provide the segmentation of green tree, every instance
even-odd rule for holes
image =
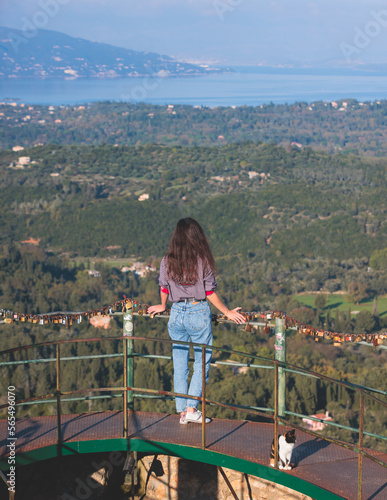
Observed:
[[[356,282],[351,282],[348,286],[348,295],[350,299],[351,300],[357,304],[358,304],[364,299],[368,297],[368,295],[366,291],[366,285],[362,283]]]
[[[294,309],[290,311],[289,315],[294,318],[300,322],[305,324],[314,326],[317,316],[315,311],[313,308],[304,306],[306,307],[299,307]]]
[[[374,251],[371,256],[370,261],[370,267],[375,270],[387,269],[387,248],[382,249]]]
[[[317,294],[315,297],[314,302],[314,306],[319,310],[320,310],[324,309],[327,303],[327,295],[325,294]]]
[[[372,332],[375,328],[377,323],[374,316],[369,312],[367,311],[361,311],[361,312],[357,314],[356,319],[354,331],[356,333],[367,333]]]

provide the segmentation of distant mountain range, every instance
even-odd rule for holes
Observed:
[[[90,77],[103,78],[146,76],[154,75],[161,76],[196,76],[214,73],[221,73],[228,70],[202,65],[198,65],[176,61],[170,57],[150,52],[141,52],[113,46],[103,43],[94,42],[79,38],[75,38],[56,31],[30,29],[22,31],[4,27],[0,27],[0,78],[20,78],[25,77],[44,78],[48,77],[65,78]]]

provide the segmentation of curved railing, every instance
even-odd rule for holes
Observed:
[[[124,413],[123,436],[128,437],[128,410],[134,410],[134,395],[141,397],[145,396],[171,398],[188,395],[134,386],[133,369],[133,358],[138,357],[153,359],[172,359],[171,356],[163,356],[148,354],[135,354],[133,347],[135,342],[193,345],[202,349],[203,366],[205,358],[205,350],[210,349],[216,352],[236,355],[247,358],[253,362],[243,363],[216,360],[211,364],[252,369],[273,370],[274,396],[274,408],[254,407],[237,404],[229,404],[208,399],[204,380],[202,397],[188,396],[202,402],[203,422],[202,428],[201,447],[206,449],[206,427],[204,423],[207,404],[271,419],[274,423],[273,435],[277,437],[279,424],[289,425],[310,435],[349,449],[358,454],[358,484],[359,498],[361,498],[363,458],[367,458],[385,468],[387,464],[363,449],[363,440],[365,435],[382,440],[387,440],[387,437],[369,432],[364,429],[365,409],[365,400],[387,407],[387,403],[373,394],[387,396],[387,392],[342,381],[274,359],[248,353],[212,346],[173,341],[173,340],[127,335],[134,332],[132,322],[128,332],[122,336],[57,340],[8,349],[0,352],[0,366],[16,366],[32,363],[56,363],[56,390],[51,393],[16,401],[16,406],[35,404],[57,404],[57,441],[59,445],[62,441],[61,427],[62,403],[76,401],[122,397]],[[357,445],[352,444],[319,434],[303,427],[291,420],[291,417],[304,418],[320,421],[319,419],[286,410],[280,407],[279,400],[281,396],[279,380],[281,373],[288,372],[332,383],[356,392],[359,396],[359,429],[324,420],[324,424],[353,432],[359,435]],[[72,360],[114,358],[123,358],[123,385],[118,387],[109,387],[87,388],[63,391],[61,385],[62,362]],[[80,356],[62,356],[61,346],[75,344],[119,341],[123,341],[123,352],[118,353]],[[38,348],[46,346],[55,347],[55,358],[48,358],[1,361],[6,355]],[[109,392],[111,395],[79,396],[84,393],[100,393]],[[275,438],[275,463],[277,468],[278,456],[278,442]],[[6,408],[9,404],[2,404],[0,410]],[[204,377],[204,365],[202,371]]]

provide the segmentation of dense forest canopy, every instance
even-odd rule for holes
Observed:
[[[213,148],[152,145],[140,146],[45,146],[23,150],[23,154],[31,159],[26,168],[18,168],[19,152],[0,151],[1,227],[1,243],[39,238],[42,246],[56,252],[73,252],[85,257],[104,256],[155,258],[163,255],[174,224],[180,217],[191,215],[198,218],[208,231],[215,254],[228,263],[226,273],[235,272],[239,266],[253,270],[264,261],[289,272],[291,266],[299,266],[303,260],[316,258],[336,260],[370,259],[375,252],[387,247],[385,210],[386,160],[367,160],[353,156],[330,155],[310,149],[290,151],[278,146],[250,142]]]
[[[154,143],[189,146],[208,145],[219,145],[250,140],[296,147],[311,147],[331,153],[342,153],[384,157],[387,151],[387,101],[359,102],[353,99],[342,99],[335,102],[296,103],[280,105],[268,104],[260,106],[220,107],[212,108],[183,105],[158,106],[144,103],[136,104],[121,102],[104,102],[78,106],[13,105],[4,103],[0,107],[0,147],[9,149],[16,145],[27,147],[43,143],[70,144],[141,144]]]
[[[229,301],[237,293],[247,310],[255,310],[260,306],[272,307],[279,297],[307,291],[346,291],[352,282],[365,287],[368,297],[387,293],[386,266],[381,256],[387,247],[385,208],[386,160],[327,154],[309,149],[288,151],[279,146],[248,142],[212,148],[156,145],[134,146],[69,146],[47,145],[24,150],[22,154],[29,158],[29,163],[20,169],[20,152],[0,150],[0,198],[1,222],[0,241],[3,246],[32,239],[48,251],[71,259],[119,259],[153,261],[157,265],[166,250],[170,235],[177,220],[190,214],[200,220],[208,234],[220,271],[219,282]]]

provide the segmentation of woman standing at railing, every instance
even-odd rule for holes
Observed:
[[[238,311],[240,307],[230,310],[225,306],[215,292],[217,284],[215,280],[215,263],[205,233],[197,221],[191,218],[185,218],[178,221],[170,242],[167,253],[161,262],[159,280],[160,288],[161,304],[151,306],[147,311],[152,314],[164,312],[168,298],[172,303],[171,313],[168,325],[169,334],[172,340],[190,342],[201,344],[212,345],[213,341],[211,318],[211,312],[207,299],[223,314],[229,319],[239,324],[245,322],[244,318]],[[202,348],[195,348],[194,372],[188,390],[189,358],[189,345],[173,344],[174,382],[174,392],[198,397],[202,396]],[[180,423],[185,424],[189,422],[203,423],[201,412],[197,410],[198,400],[180,397],[176,397],[176,411],[181,414]],[[206,384],[208,380],[212,350],[206,350],[205,368]],[[206,423],[211,421],[207,418]]]

